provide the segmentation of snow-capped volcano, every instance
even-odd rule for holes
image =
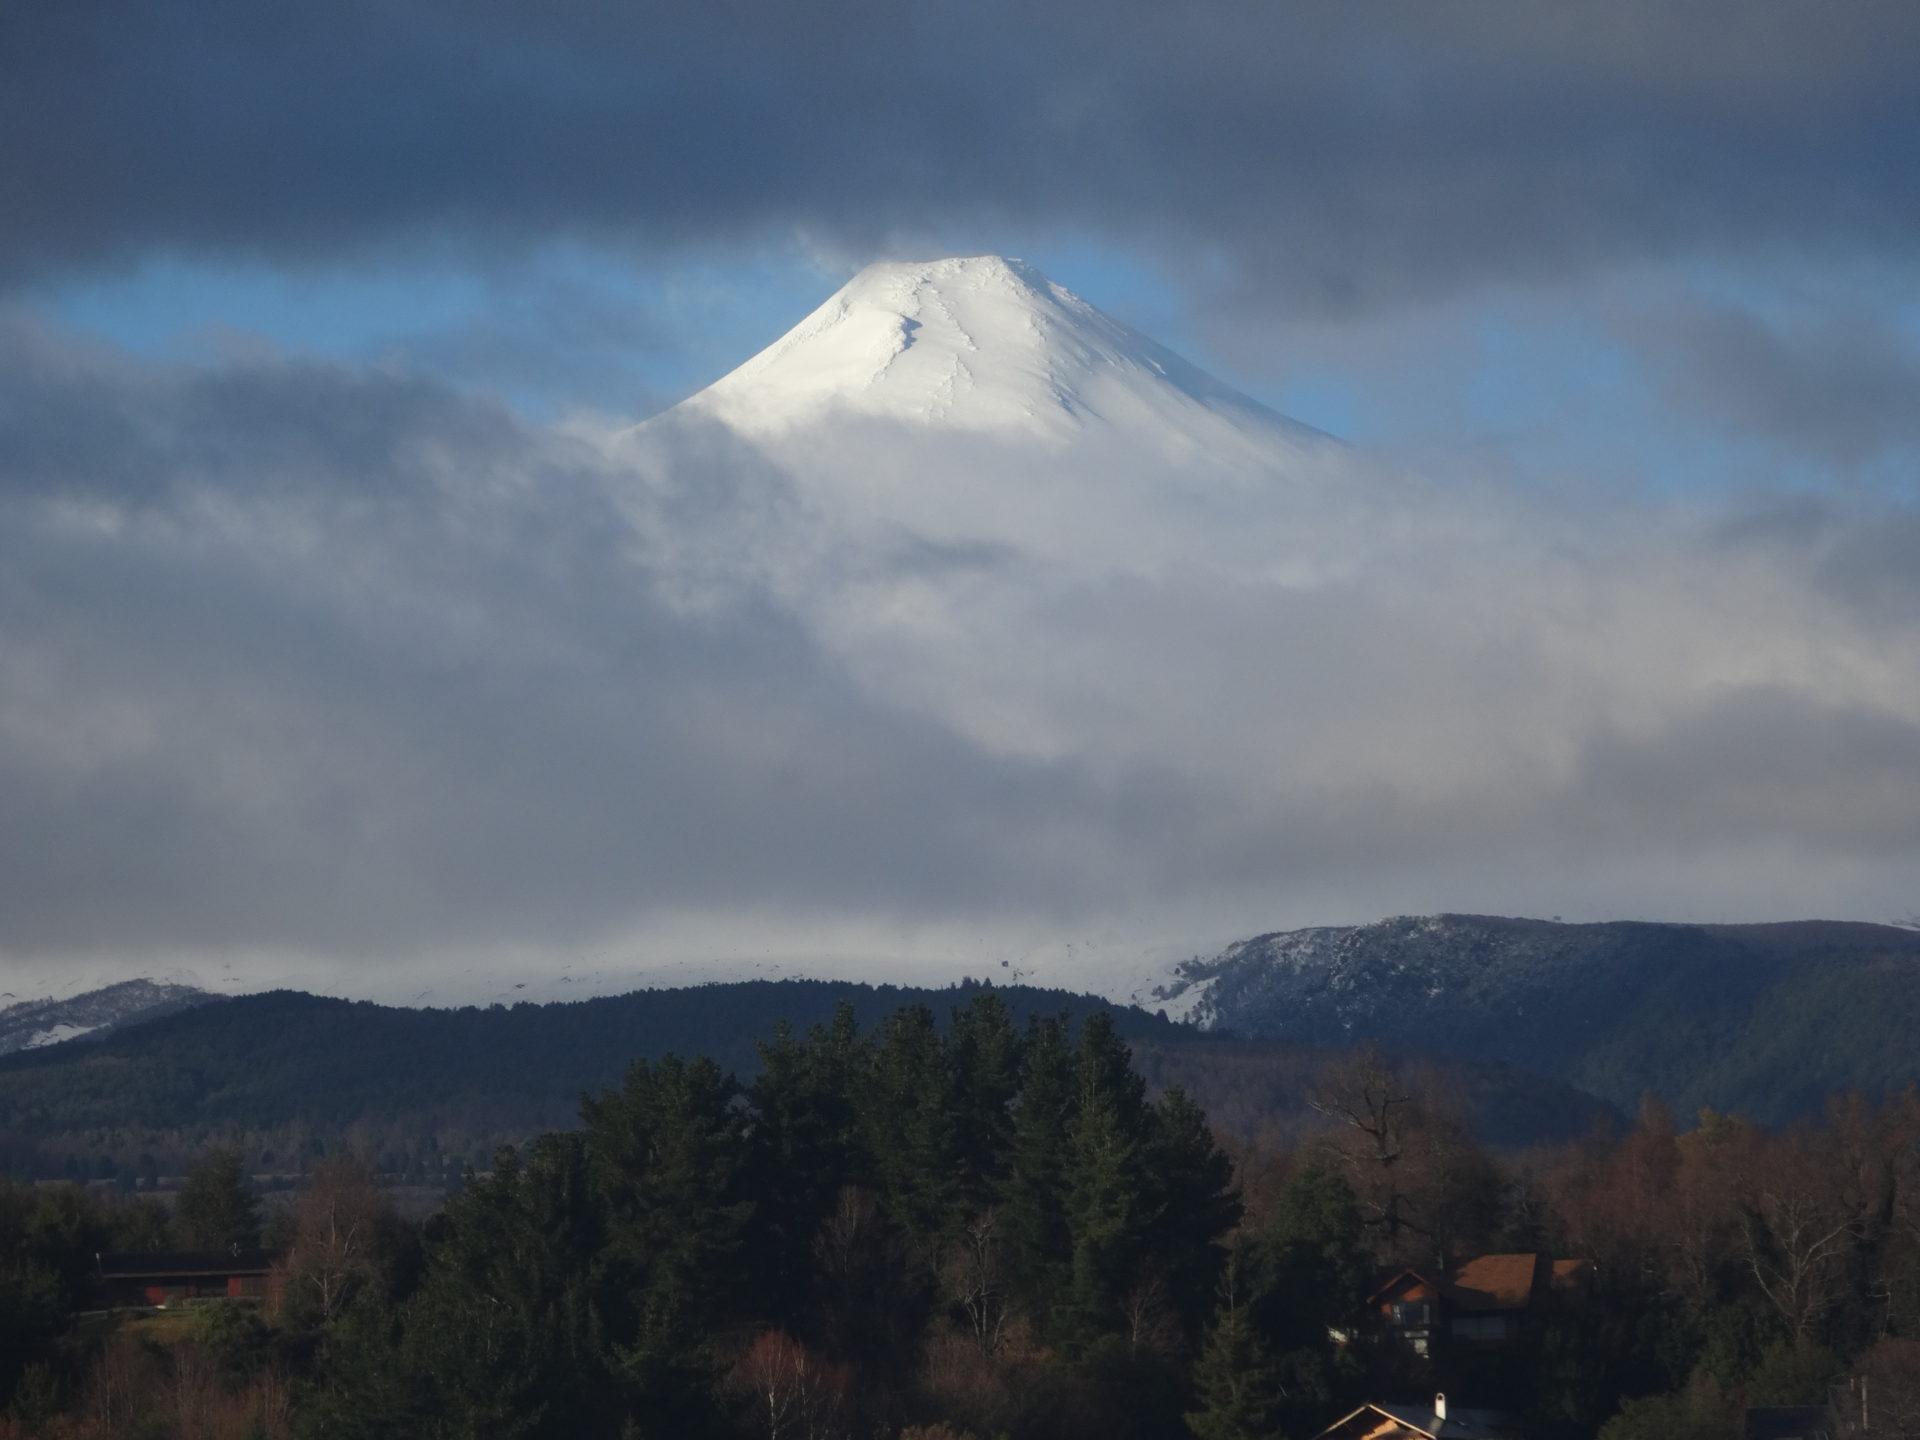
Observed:
[[[767,440],[830,419],[859,418],[1061,446],[1092,429],[1148,441],[1166,457],[1243,461],[1321,442],[1326,437],[1274,414],[1016,259],[979,256],[869,265],[777,342],[676,409],[681,416],[715,418],[742,435]]]
[[[711,551],[697,554],[682,523],[663,552],[701,588],[744,570],[815,614],[832,609],[831,630],[868,632],[877,616],[924,625],[946,610],[882,577],[887,595],[873,593],[874,572],[940,555],[974,569],[988,556],[1017,554],[1045,563],[1052,575],[1159,576],[1197,566],[1295,578],[1322,570],[1341,553],[1317,542],[1334,494],[1346,508],[1360,501],[1343,444],[1260,405],[1016,259],[981,256],[875,264],[863,269],[786,335],[704,390],[617,438],[619,463],[673,499],[673,515],[729,516]]]
[[[985,751],[1033,762],[1090,761],[1088,722],[1129,753],[1169,754],[1190,740],[1197,719],[1184,711],[1171,730],[1123,737],[1119,716],[1151,708],[1108,692],[1136,662],[1128,636],[1192,627],[1182,653],[1205,664],[1221,626],[1250,624],[1246,616],[1206,616],[1206,584],[1307,586],[1347,570],[1363,553],[1348,518],[1384,503],[1339,442],[1270,411],[1018,261],[986,256],[870,265],[783,337],[705,390],[618,438],[611,454],[627,476],[639,540],[687,604],[708,608],[749,598],[778,605],[876,703],[919,716]],[[1208,714],[1217,676],[1195,674],[1182,692]],[[1113,629],[1123,606],[1137,610],[1137,632]]]

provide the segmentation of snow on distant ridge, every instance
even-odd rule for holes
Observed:
[[[0,992],[12,995],[16,1002],[0,1008],[0,1055],[62,1044],[85,1036],[109,1033],[117,1027],[164,1015],[213,999],[208,993],[192,985],[134,977],[80,993],[68,992],[36,999],[18,1000],[18,991]]]
[[[71,1040],[98,1030],[101,1026],[66,1024],[62,1023],[33,1033],[20,1048],[25,1049],[37,1049]]]

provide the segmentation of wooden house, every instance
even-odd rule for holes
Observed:
[[[1408,1268],[1386,1273],[1367,1300],[1383,1325],[1419,1356],[1432,1356],[1445,1349],[1467,1352],[1503,1349],[1535,1331],[1552,1305],[1578,1303],[1590,1292],[1593,1274],[1592,1262],[1579,1259],[1557,1259],[1538,1253],[1524,1252],[1475,1256],[1448,1267]]]
[[[1431,1404],[1369,1403],[1342,1417],[1317,1435],[1314,1440],[1522,1440],[1524,1432],[1518,1419],[1499,1411],[1449,1407],[1445,1394],[1436,1394]]]
[[[282,1281],[277,1267],[282,1257],[279,1251],[234,1249],[225,1251],[199,1252],[103,1252],[96,1255],[95,1289],[97,1302],[104,1308],[154,1307],[164,1308],[187,1301],[219,1298],[257,1303],[277,1301]]]

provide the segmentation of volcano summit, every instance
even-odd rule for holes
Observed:
[[[668,413],[682,417],[710,417],[747,436],[767,441],[834,418],[875,420],[1061,446],[1091,432],[1120,433],[1170,459],[1248,460],[1321,444],[1326,437],[1269,411],[1016,259],[980,256],[869,265],[776,343]]]

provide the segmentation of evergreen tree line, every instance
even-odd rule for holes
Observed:
[[[1655,1101],[1628,1130],[1522,1154],[1489,1155],[1414,1070],[1362,1052],[1324,1076],[1312,1099],[1325,1127],[1310,1141],[1227,1158],[1198,1107],[1177,1088],[1152,1097],[1107,1015],[1018,1019],[989,991],[939,1025],[926,1006],[902,1008],[865,1033],[847,1009],[803,1035],[778,1028],[745,1086],[705,1059],[643,1061],[582,1105],[580,1126],[501,1153],[424,1226],[399,1222],[365,1161],[323,1163],[263,1238],[288,1247],[282,1303],[266,1315],[225,1306],[109,1327],[72,1321],[96,1249],[245,1246],[263,1234],[240,1155],[215,1151],[197,1165],[171,1216],[150,1200],[69,1186],[0,1188],[0,1402],[15,1435],[205,1440],[217,1437],[786,1437],[943,1440],[1093,1436],[1303,1440],[1362,1399],[1430,1396],[1522,1412],[1540,1436],[1733,1440],[1745,1405],[1821,1402],[1869,1376],[1878,1427],[1835,1432],[1905,1435],[1890,1418],[1920,1400],[1920,1097],[1836,1102],[1822,1124],[1775,1132],[1709,1112],[1684,1133]],[[1364,1305],[1382,1266],[1434,1267],[1485,1250],[1527,1250],[1593,1260],[1597,1287],[1502,1352],[1412,1355]]]
[[[277,1421],[263,1399],[249,1412],[266,1433],[350,1437],[888,1436],[942,1423],[985,1436],[1182,1434],[1194,1354],[1205,1346],[1242,1209],[1231,1166],[1198,1107],[1177,1089],[1150,1099],[1109,1014],[1033,1017],[1022,1027],[997,994],[982,992],[941,1027],[928,1006],[905,1006],[864,1034],[849,1006],[802,1036],[783,1026],[762,1047],[759,1074],[745,1087],[708,1059],[636,1061],[617,1087],[583,1100],[580,1127],[503,1150],[416,1234],[381,1218],[372,1178],[319,1177],[297,1214],[283,1312],[249,1350],[229,1334],[192,1340],[197,1353],[247,1353],[289,1398]],[[64,1406],[75,1428],[110,1410],[99,1357]],[[14,1376],[38,1396],[45,1366]]]
[[[803,1037],[782,1026],[763,1047],[759,1075],[744,1089],[707,1059],[636,1062],[618,1088],[585,1100],[580,1128],[501,1153],[430,1228],[419,1286],[403,1299],[368,1291],[332,1326],[303,1416],[310,1434],[336,1436],[546,1436],[895,1435],[911,1424],[956,1423],[983,1433],[1065,1436],[1175,1433],[1190,1397],[1183,1360],[1203,1342],[1241,1212],[1230,1165],[1198,1108],[1177,1089],[1150,1101],[1108,1014],[1036,1018],[1020,1029],[999,997],[986,992],[940,1027],[929,1007],[906,1006],[864,1036],[847,1008]]]
[[[214,1145],[243,1144],[261,1169],[297,1175],[346,1139],[388,1173],[426,1182],[488,1165],[495,1148],[573,1123],[580,1095],[615,1084],[634,1057],[700,1053],[743,1078],[759,1065],[755,1042],[783,1019],[806,1029],[850,1004],[863,1025],[874,1026],[903,1005],[961,1006],[981,984],[910,988],[795,979],[715,984],[559,1003],[416,1010],[284,991],[227,998],[83,1042],[0,1056],[0,1171],[25,1178],[118,1181],[128,1190],[181,1174],[195,1156]],[[1089,997],[1019,986],[994,987],[1022,1025],[1030,1015],[1112,1009],[1125,1039],[1195,1042],[1199,1037],[1165,1020]]]
[[[468,1167],[485,1171],[496,1148],[575,1123],[580,1095],[614,1085],[634,1058],[700,1053],[750,1083],[760,1064],[757,1043],[783,1018],[803,1031],[851,1003],[862,1026],[875,1027],[901,1006],[924,1003],[943,1016],[985,986],[912,988],[789,979],[719,984],[563,1003],[415,1010],[287,992],[234,997],[88,1040],[0,1057],[0,1172],[20,1178],[116,1184],[129,1193],[168,1189],[209,1147],[241,1147],[254,1171],[294,1182],[344,1143],[397,1183],[448,1189]],[[1222,1134],[1272,1134],[1307,1120],[1300,1099],[1333,1052],[1295,1044],[1233,1040],[1085,995],[1004,984],[993,987],[1023,1030],[1029,1018],[1107,1010],[1152,1085],[1179,1084],[1203,1104]],[[1560,1083],[1456,1060],[1443,1066],[1462,1093],[1476,1133],[1507,1144],[1576,1136],[1607,1106]]]

